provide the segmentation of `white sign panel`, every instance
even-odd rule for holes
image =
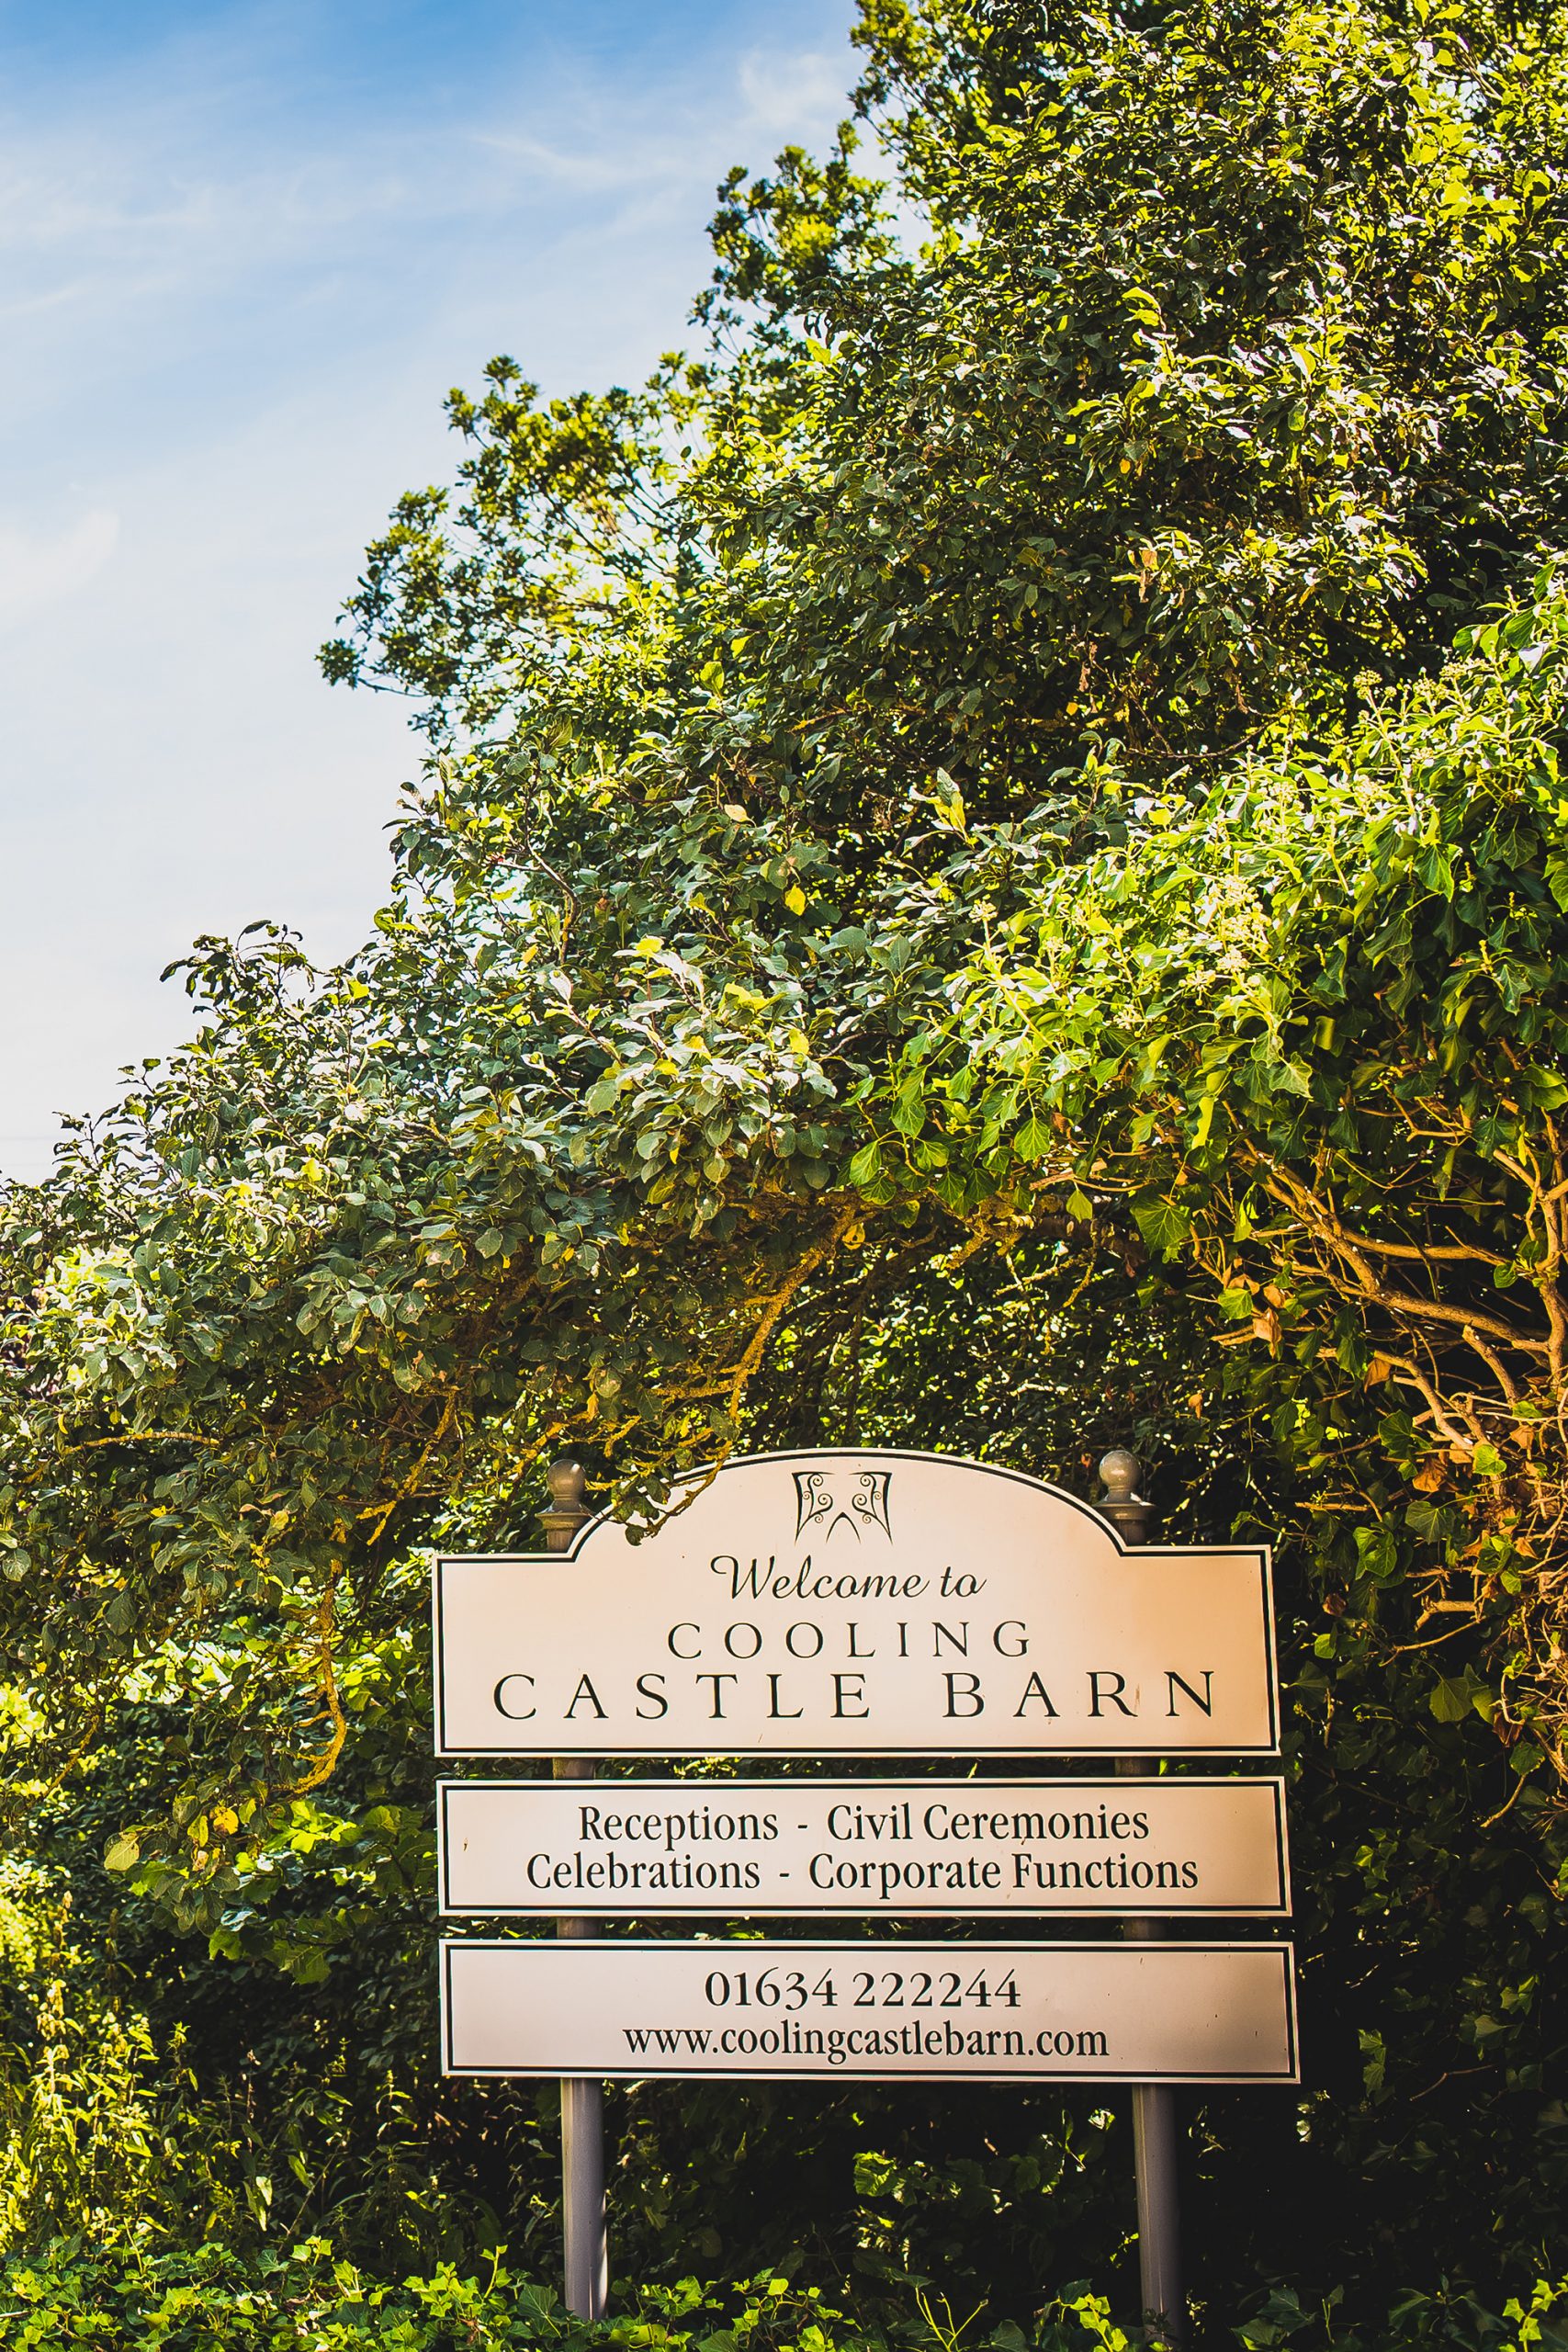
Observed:
[[[784,1916],[815,1913],[888,1916],[1082,1913],[1280,1916],[1289,1908],[1281,1781],[1166,1777],[1156,1779],[833,1781],[442,1781],[438,1787],[441,1909],[460,1914]]]
[[[550,1941],[444,1943],[441,1981],[444,2071],[460,2075],[883,2079],[1294,2082],[1297,2078],[1292,1960],[1288,1946],[1168,1943],[991,1944]]]
[[[453,1755],[951,1754],[1276,1754],[1279,1745],[1269,1556],[1260,1547],[1131,1548],[1086,1504],[1024,1475],[942,1455],[845,1450],[753,1457],[727,1464],[641,1544],[608,1517],[589,1523],[567,1555],[446,1557],[435,1566],[436,1747]]]

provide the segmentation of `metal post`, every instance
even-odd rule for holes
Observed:
[[[567,2077],[559,2083],[561,2108],[564,2257],[564,2299],[568,2308],[580,2317],[593,2321],[603,2317],[608,2295],[608,2258],[604,2137],[604,2087],[600,2081]],[[589,1781],[595,1776],[592,1758],[557,1758],[553,1767],[557,1779]],[[562,1918],[557,1920],[557,1936],[564,1939],[592,1938],[600,1933],[598,1921],[585,1918]]]
[[[604,2182],[603,2084],[597,2081],[562,2078],[559,2085],[561,2107],[564,2258],[564,2297],[568,2309],[584,2320],[603,2317],[608,2294],[607,2223]],[[585,1474],[577,1463],[564,1459],[552,1464],[547,1474],[552,1505],[541,1516],[549,1551],[566,1552],[578,1530],[592,1515],[584,1501]],[[596,1776],[593,1758],[558,1758],[552,1762],[557,1780],[591,1781]],[[587,1918],[558,1918],[555,1932],[563,1940],[597,1937],[599,1922]]]
[[[1168,2343],[1179,2343],[1184,2332],[1185,2315],[1181,2290],[1176,2093],[1168,2085],[1139,2084],[1132,2086],[1141,2292],[1144,2313]],[[1130,1544],[1146,1541],[1152,1508],[1136,1491],[1141,1468],[1136,1457],[1123,1449],[1113,1449],[1099,1464],[1105,1494],[1098,1508]],[[1127,1921],[1123,1930],[1129,1940],[1152,1941],[1163,1937],[1162,1922],[1139,1918]],[[1115,1770],[1123,1777],[1148,1777],[1158,1770],[1154,1758],[1119,1758]]]

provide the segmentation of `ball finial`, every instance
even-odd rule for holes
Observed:
[[[567,1552],[578,1530],[593,1515],[585,1499],[586,1473],[582,1465],[570,1457],[561,1457],[550,1464],[546,1474],[551,1503],[540,1515],[547,1549],[552,1552]]]
[[[1101,1458],[1099,1469],[1105,1491],[1097,1508],[1128,1544],[1140,1544],[1146,1539],[1152,1506],[1136,1492],[1142,1467],[1137,1456],[1125,1448],[1112,1448]]]
[[[553,1504],[558,1509],[581,1509],[584,1507],[586,1474],[582,1466],[573,1459],[562,1457],[551,1464],[546,1475]]]
[[[1107,1501],[1124,1502],[1134,1498],[1140,1472],[1140,1463],[1134,1454],[1123,1448],[1112,1448],[1100,1461],[1099,1473],[1105,1487]]]

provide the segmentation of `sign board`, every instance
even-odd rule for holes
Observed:
[[[590,1521],[563,1555],[444,1557],[435,1566],[436,1746],[450,1755],[1132,1754],[1274,1755],[1279,1746],[1269,1555],[1258,1547],[1132,1548],[1087,1504],[1025,1475],[945,1455],[842,1449],[740,1459],[688,1486],[671,1516],[641,1542],[607,1516]]]
[[[1297,2078],[1292,1953],[1284,1945],[1091,1943],[1047,1944],[744,1941],[447,1941],[441,1949],[443,2069],[449,2074],[646,2079],[652,2076],[754,2078],[818,2077],[856,2082],[921,2076],[955,2080],[1293,2083]]]
[[[1281,1916],[1289,1908],[1282,1782],[1277,1779],[1162,1778],[1030,1780],[562,1781],[445,1781],[438,1784],[440,1907],[446,1914],[782,1916],[785,1915],[1163,1914]]]

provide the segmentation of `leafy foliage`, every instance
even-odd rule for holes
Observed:
[[[545,2289],[513,2277],[497,2256],[483,2278],[459,2276],[450,2266],[395,2282],[362,2272],[321,2238],[245,2263],[216,2245],[191,2256],[96,2256],[60,2240],[43,2256],[0,2268],[0,2314],[16,2352],[51,2352],[63,2343],[129,2352],[346,2352],[370,2345],[392,2352],[588,2352],[598,2346],[643,2352],[888,2352],[888,2335],[859,2327],[818,2296],[777,2275],[707,2289],[689,2278],[672,2289],[638,2290],[629,2314],[597,2324],[578,2321]],[[1462,2352],[1523,2352],[1561,2344],[1560,2314],[1568,2288],[1540,2281],[1526,2301],[1511,2297],[1500,2315],[1461,2299],[1405,2296],[1391,2313],[1378,2352],[1420,2352],[1451,2346]],[[1077,2284],[1058,2297],[1037,2341],[1040,2352],[1128,2352],[1134,2340],[1113,2318],[1107,2300]],[[892,2341],[932,2352],[1023,2352],[1025,2338],[1013,2327],[981,2335],[947,2308],[919,2296]],[[1282,2295],[1240,2338],[1250,2352],[1292,2338],[1303,2352],[1333,2343],[1343,2352],[1371,2352],[1359,2337],[1332,2330],[1333,2298],[1321,2316]]]
[[[442,2265],[431,2277],[393,2281],[364,2274],[315,2237],[246,2263],[218,2245],[186,2256],[131,2254],[111,2261],[84,2254],[79,2242],[59,2241],[38,2261],[12,2261],[0,2275],[0,2318],[12,2324],[6,2340],[20,2352],[41,2352],[63,2343],[115,2347],[115,2352],[348,2352],[355,2346],[390,2347],[390,2352],[452,2352],[452,2347],[559,2347],[559,2352],[584,2352],[591,2345],[684,2352],[698,2343],[732,2352],[822,2352],[874,2343],[809,2290],[795,2290],[785,2278],[765,2278],[715,2291],[688,2279],[672,2289],[640,2292],[633,2315],[598,2325],[578,2321],[549,2291],[513,2278],[497,2255],[482,2280]]]
[[[1530,604],[1467,636],[1439,677],[1375,708],[1331,750],[1292,741],[1242,763],[1191,800],[1148,800],[1136,841],[1042,873],[1039,886],[952,987],[954,1015],[908,1057],[923,1087],[921,1137],[936,1132],[952,1168],[985,1161],[1020,1120],[1089,1223],[1096,1202],[1123,1201],[1149,1250],[1190,1263],[1213,1286],[1215,1344],[1268,1347],[1278,1363],[1278,1431],[1296,1453],[1327,1538],[1351,1534],[1338,1639],[1376,1639],[1382,1591],[1415,1570],[1416,1625],[1439,1673],[1431,1700],[1439,1720],[1490,1717],[1519,1776],[1563,1757],[1562,1517],[1568,1300],[1562,1286],[1568,1041],[1557,980],[1568,946],[1564,797],[1557,766],[1568,651],[1568,598],[1546,577]],[[1478,1619],[1494,1634],[1496,1685],[1442,1675],[1440,1642]],[[903,1182],[908,1141],[890,1129],[876,1148]]]

